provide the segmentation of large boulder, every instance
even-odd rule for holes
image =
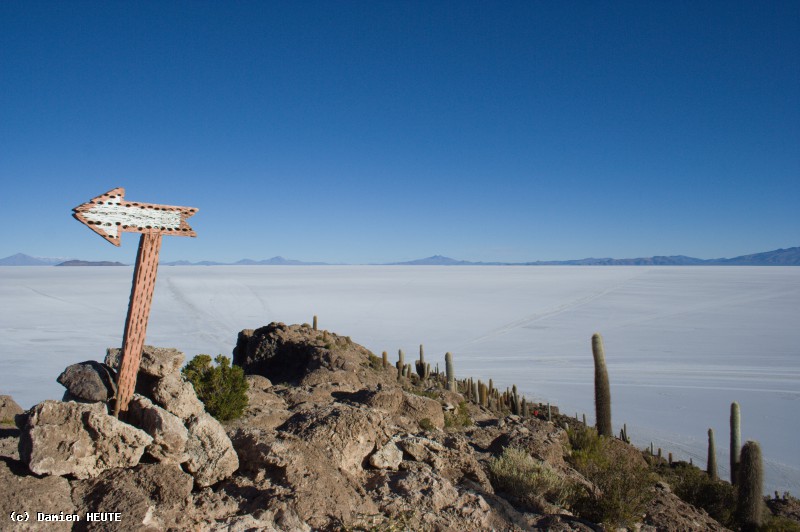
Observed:
[[[154,377],[163,377],[178,372],[184,363],[185,357],[181,351],[173,348],[162,348],[145,345],[143,348],[142,356],[139,368],[139,372]],[[121,349],[117,348],[108,348],[105,360],[106,364],[118,371],[121,363]]]
[[[67,390],[66,398],[88,402],[106,402],[116,395],[116,379],[115,372],[108,366],[92,360],[69,365],[58,377],[57,382],[63,385]]]
[[[143,430],[153,438],[153,442],[147,446],[146,453],[153,458],[160,462],[180,464],[187,460],[186,448],[188,437],[188,431],[181,419],[162,408],[154,404],[144,396],[134,394],[125,417],[125,421]]]
[[[209,486],[232,475],[239,468],[239,461],[230,439],[218,421],[208,414],[204,412],[190,418],[187,423],[188,433],[189,438],[186,446],[187,459],[184,465],[187,471],[194,477],[196,485],[200,487]]]
[[[19,448],[20,457],[34,473],[42,475],[72,475],[81,479],[94,477],[106,469],[121,467],[132,467],[138,463],[148,445],[152,443],[153,438],[144,432],[109,415],[104,403],[90,403],[64,402],[48,400],[34,406],[30,411],[22,427]]]
[[[255,330],[245,329],[239,333],[236,346],[233,351],[233,363],[243,368],[246,374],[256,374],[264,376],[276,383],[288,382],[297,383],[309,376],[313,379],[305,384],[313,385],[330,379],[326,371],[313,377],[318,370],[341,371],[352,376],[353,384],[366,376],[362,363],[367,361],[370,353],[367,349],[353,342],[347,337],[342,337],[326,331],[316,331],[305,325],[289,325],[275,322]]]

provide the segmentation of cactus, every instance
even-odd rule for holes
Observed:
[[[551,405],[548,401],[547,406],[547,418],[548,422],[551,422],[552,420]]]
[[[488,407],[488,388],[485,383],[480,383],[479,390],[479,399],[480,405],[484,407]]]
[[[672,452],[669,452],[668,455],[668,461],[669,465],[672,465],[673,461],[673,456]]]
[[[512,414],[516,415],[520,415],[521,413],[520,403],[520,399],[518,394],[516,385],[513,385],[511,394],[510,395],[511,408]]]
[[[420,344],[419,353],[419,359],[416,363],[416,371],[418,375],[421,379],[426,380],[428,376],[426,373],[426,366],[424,356],[424,351],[423,346],[424,345]]]
[[[730,422],[730,462],[731,484],[736,486],[737,482],[737,472],[740,460],[741,439],[740,416],[740,408],[737,402],[731,403]]]
[[[313,330],[316,331],[318,330],[318,319],[316,315],[314,315],[313,318]]]
[[[388,367],[389,364],[388,359],[388,355],[386,351],[383,351],[382,354],[382,361],[383,367],[384,369]]]
[[[402,349],[400,349],[398,353],[398,357],[399,357],[397,364],[398,374],[398,380],[403,376],[405,365],[404,358],[404,354]]]
[[[715,446],[714,439],[714,434],[713,429],[709,428],[708,431],[708,443],[707,466],[707,473],[709,477],[713,480],[718,480]]]
[[[481,403],[480,402],[480,388],[483,383],[479,380],[472,383],[472,389],[473,401],[477,404]]]
[[[606,365],[602,338],[599,333],[595,333],[592,337],[592,347],[595,370],[595,394],[596,424],[599,435],[613,437],[613,430],[611,420],[611,408],[610,387]]]
[[[758,442],[749,441],[742,447],[737,475],[737,516],[743,531],[755,530],[763,524],[764,513],[763,488],[763,466],[761,450]]]
[[[456,382],[453,364],[453,358],[451,353],[447,352],[445,356],[446,369],[447,381],[447,389],[452,392],[456,392]]]

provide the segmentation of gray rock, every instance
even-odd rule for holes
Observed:
[[[165,409],[169,412],[179,417],[185,422],[190,418],[205,413],[204,404],[198,399],[192,384],[187,381],[181,376],[177,374],[171,374],[155,381],[150,391],[150,396],[154,402]]]
[[[178,372],[184,363],[185,357],[183,353],[173,348],[162,348],[145,345],[143,349],[139,372],[155,377],[161,377]],[[121,349],[117,348],[108,348],[105,360],[106,364],[118,371],[121,361]]]
[[[0,395],[0,424],[4,424],[13,425],[14,423],[15,416],[23,413],[23,409],[15,402],[11,396],[7,395]]]
[[[239,461],[230,439],[221,424],[209,414],[204,412],[190,418],[187,424],[189,435],[186,450],[188,457],[184,465],[186,469],[195,479],[196,485],[200,487],[209,486],[232,475],[239,468]]]
[[[110,367],[95,361],[86,361],[68,366],[57,378],[57,382],[63,385],[67,390],[68,396],[80,401],[97,402],[106,402],[116,395],[116,377],[114,372]]]
[[[74,496],[80,506],[79,511],[83,516],[87,512],[107,511],[120,512],[122,521],[113,528],[102,522],[84,523],[80,530],[103,530],[160,531],[170,529],[183,529],[178,523],[183,517],[190,497],[193,484],[192,478],[175,465],[161,464],[140,464],[134,468],[108,470],[95,479],[75,482]]]
[[[30,411],[22,430],[19,446],[21,460],[26,463],[32,472],[42,475],[72,475],[82,479],[95,477],[104,470],[119,467],[131,467],[138,463],[147,445],[152,444],[152,436],[107,414],[106,405],[101,403],[88,404],[47,400],[34,406]]]
[[[397,470],[402,461],[403,453],[394,442],[389,442],[370,456],[369,461],[370,465],[378,469],[384,469]]]
[[[154,404],[147,398],[138,394],[134,394],[125,417],[125,421],[143,430],[153,438],[153,442],[146,447],[146,453],[158,461],[168,463],[181,464],[187,459],[186,446],[188,439],[188,432],[181,419],[162,408]]]
[[[71,498],[71,488],[68,480],[62,477],[36,477],[30,474],[24,464],[15,460],[0,460],[0,516],[3,520],[1,528],[5,530],[58,531],[71,531],[73,523],[65,521],[59,522],[46,521],[38,522],[36,512],[48,514],[74,514],[78,512]],[[23,512],[28,511],[30,517],[27,522],[11,524],[10,517],[11,512]]]

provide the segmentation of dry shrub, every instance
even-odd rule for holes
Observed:
[[[552,470],[546,463],[536,460],[524,450],[516,447],[508,447],[503,450],[502,454],[491,459],[489,463],[489,472],[492,484],[496,490],[501,491],[511,496],[524,505],[538,510],[542,509],[542,500],[561,506],[567,506],[575,493],[575,486]]]
[[[569,460],[572,466],[594,485],[595,489],[586,489],[576,498],[573,508],[580,517],[613,526],[629,526],[641,521],[646,507],[654,495],[653,489],[655,478],[637,451],[623,442],[598,435],[595,429],[581,427],[569,431],[570,443],[573,449]]]

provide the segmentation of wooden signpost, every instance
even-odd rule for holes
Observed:
[[[118,383],[114,414],[118,416],[119,411],[126,411],[134,390],[143,348],[158,266],[158,260],[162,235],[183,236],[197,236],[185,220],[197,212],[196,208],[161,205],[127,201],[124,188],[116,188],[73,209],[73,216],[112,244],[120,246],[121,232],[136,232],[141,233],[123,339],[122,356],[117,379]]]

